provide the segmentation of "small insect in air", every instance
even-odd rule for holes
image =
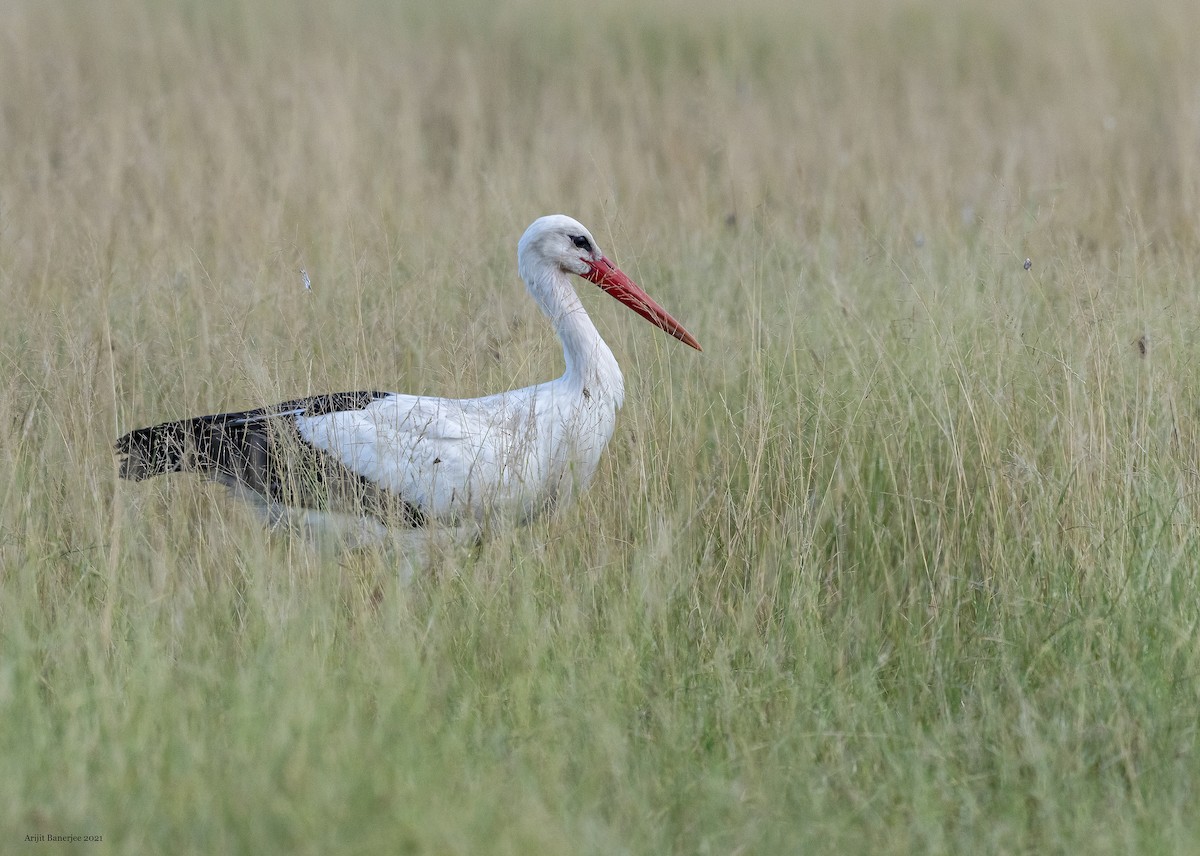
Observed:
[[[301,276],[302,282],[305,290],[311,290],[311,281],[309,276],[305,268],[300,268],[299,272]]]

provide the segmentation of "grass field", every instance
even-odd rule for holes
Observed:
[[[716,2],[479,3],[140,1],[59,5],[12,0],[0,15],[0,853],[156,853],[648,854],[1200,852],[1200,536],[1200,297],[1200,6],[1190,0]],[[626,371],[628,400],[595,486],[578,506],[401,585],[385,556],[330,559],[263,529],[219,489],[187,478],[119,483],[110,444],[124,430],[158,421],[323,391],[369,388],[468,396],[557,377],[562,354],[515,275],[515,240],[537,215],[561,211],[588,223],[608,253],[696,335],[706,352],[694,354],[589,288],[583,299]],[[99,844],[28,843],[43,834],[104,836]]]

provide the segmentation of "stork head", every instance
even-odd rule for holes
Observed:
[[[548,215],[535,220],[527,229],[518,244],[518,268],[526,282],[532,283],[548,268],[557,272],[577,275],[591,282],[648,321],[696,350],[702,350],[697,340],[633,281],[605,257],[587,228],[572,218],[564,215]]]

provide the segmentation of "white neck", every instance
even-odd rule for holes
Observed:
[[[527,273],[525,277],[529,292],[541,310],[550,320],[562,344],[566,368],[562,381],[567,384],[613,400],[616,408],[622,406],[624,391],[622,373],[612,353],[587,314],[567,275],[556,268],[545,268]]]

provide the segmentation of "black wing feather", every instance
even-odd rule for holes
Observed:
[[[346,510],[367,514],[387,522],[418,526],[426,524],[424,511],[347,468],[342,462],[306,442],[298,432],[295,418],[358,410],[390,394],[373,390],[330,394],[286,401],[271,407],[197,417],[134,430],[119,438],[114,447],[123,457],[120,474],[124,479],[141,480],[173,472],[197,472],[220,482],[250,489],[268,500],[290,506],[318,510]]]

